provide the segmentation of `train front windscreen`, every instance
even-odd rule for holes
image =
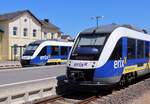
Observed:
[[[22,55],[25,56],[32,56],[36,49],[38,48],[39,44],[29,44],[25,50],[24,54]]]
[[[103,48],[105,44],[109,34],[107,33],[101,33],[99,34],[80,34],[77,39],[76,41],[70,57],[71,60],[92,60],[90,61],[98,60]]]

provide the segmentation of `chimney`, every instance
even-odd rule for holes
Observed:
[[[45,22],[49,23],[49,19],[44,19]]]

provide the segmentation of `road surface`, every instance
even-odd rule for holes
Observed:
[[[33,67],[29,67],[13,70],[15,69],[11,70],[12,69],[8,70],[4,70],[0,71],[0,85],[15,83],[26,81],[41,79],[51,77],[56,77],[62,75],[64,75],[66,71],[66,65],[54,65],[56,66],[52,65],[54,66],[49,66]]]

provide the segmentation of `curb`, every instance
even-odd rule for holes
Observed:
[[[8,69],[17,68],[21,68],[23,66],[19,65],[0,65],[0,70],[3,69]]]

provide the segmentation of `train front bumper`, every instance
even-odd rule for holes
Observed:
[[[96,69],[88,69],[82,70],[84,69],[78,69],[68,68],[67,73],[67,80],[66,82],[73,85],[82,85],[97,86],[103,86],[112,85],[118,83],[120,80],[121,76],[117,76],[103,77],[97,77],[99,78],[95,77],[95,76],[94,74]]]
[[[27,66],[32,64],[30,62],[32,61],[30,60],[21,59],[20,62],[22,66]]]

